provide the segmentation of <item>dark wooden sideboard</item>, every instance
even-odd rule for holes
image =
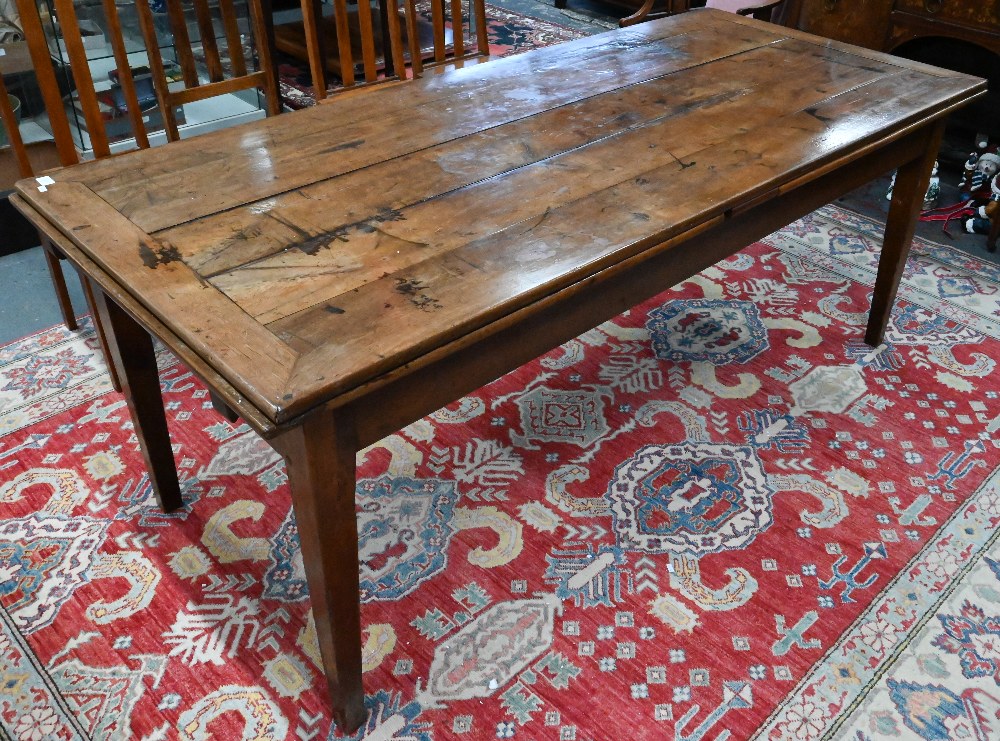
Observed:
[[[995,142],[1000,140],[1000,0],[787,0],[784,19],[787,25],[821,36],[988,78],[991,91],[952,118],[939,158],[944,166],[964,162],[970,147],[984,135]]]
[[[829,38],[880,51],[892,52],[908,42],[926,38],[944,38],[970,43],[1000,56],[1000,0],[788,0],[775,20],[792,27]],[[677,13],[706,4],[703,0],[604,0],[609,3],[642,13]],[[568,0],[553,0],[557,8],[565,8]]]
[[[789,24],[815,34],[878,50],[892,52],[907,42],[926,37],[948,38],[971,43],[1000,55],[1000,2],[987,0],[790,0]]]

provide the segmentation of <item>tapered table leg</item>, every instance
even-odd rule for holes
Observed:
[[[272,442],[285,458],[315,623],[335,720],[343,733],[354,732],[364,720],[366,712],[363,703],[358,541],[355,501],[355,459],[357,448],[353,417],[341,410],[331,411],[320,409],[307,416],[302,425],[282,434]]]
[[[210,390],[209,395],[212,406],[218,414],[231,423],[236,423],[239,419],[239,414],[231,407],[227,404],[221,396],[214,391]]]
[[[118,370],[122,387],[147,468],[155,496],[164,512],[174,511],[182,506],[180,488],[170,442],[156,364],[155,352],[151,337],[137,322],[104,294],[100,287],[91,282],[94,303],[105,331],[105,339],[111,356],[109,360]]]
[[[875,347],[881,343],[888,323],[927,187],[933,164],[938,155],[945,124],[943,120],[928,127],[926,136],[927,140],[922,156],[909,162],[898,168],[886,225],[865,340],[870,346]]]
[[[75,331],[78,327],[64,275],[57,252],[48,239],[42,236],[42,249],[50,275],[65,326],[71,331]]]
[[[94,290],[91,283],[84,274],[80,272],[80,279],[84,294],[88,305],[99,342],[106,362],[112,387],[115,392],[121,392],[122,388],[120,379],[111,354],[103,326],[96,308]]]

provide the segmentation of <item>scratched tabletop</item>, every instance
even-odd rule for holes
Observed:
[[[43,192],[32,179],[18,185],[23,198],[272,422],[287,420],[356,389],[666,240],[679,237],[886,134],[947,108],[983,87],[983,81],[712,10],[701,10],[401,84],[161,147],[55,172]]]

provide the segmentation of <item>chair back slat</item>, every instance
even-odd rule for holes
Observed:
[[[111,41],[114,56],[119,73],[118,78],[138,148],[149,148],[149,143],[133,77],[130,71],[130,64],[115,0],[103,0],[103,6],[108,26],[108,35]]]
[[[169,140],[179,139],[176,117],[168,95],[164,89],[166,84],[160,85],[159,80],[166,82],[166,74],[156,34],[153,15],[148,3],[144,0],[137,0],[136,4],[140,25],[147,50],[148,63],[154,83],[154,88],[165,129]],[[186,72],[182,72],[188,90],[193,88],[188,81]],[[182,53],[178,43],[177,55],[179,62],[182,57]],[[173,25],[174,11],[168,10]],[[198,84],[196,72],[194,74],[194,87]],[[181,17],[181,26],[185,25]],[[175,32],[175,42],[178,37]],[[182,71],[185,66],[181,63]],[[177,9],[181,10],[178,4]]]
[[[264,92],[267,114],[272,115],[280,112],[281,106],[276,82],[273,75],[267,26],[259,0],[247,0],[253,39],[256,43],[259,71],[248,73],[245,65],[234,60],[243,60],[243,47],[234,24],[236,19],[231,2],[219,4],[230,57],[234,61],[229,71],[221,60],[207,0],[194,0],[195,17],[202,37],[201,46],[204,56],[207,82],[199,81],[195,67],[193,81],[189,81],[189,72],[183,72],[185,87],[180,90],[171,90],[154,22],[154,17],[148,0],[135,0],[153,79],[153,83],[168,139],[173,142],[180,138],[175,110],[177,106],[256,87]],[[196,58],[186,29],[182,37],[174,30],[174,50],[183,71],[187,59],[192,65]],[[181,0],[166,0],[168,14],[172,20],[172,27],[186,26]]]
[[[302,0],[301,4],[303,19],[303,31],[315,97],[317,101],[321,101],[327,97],[326,70],[325,59],[326,47],[322,40],[322,17],[320,13],[321,5],[313,0]]]
[[[97,96],[75,10],[73,0],[55,0],[55,9],[59,23],[59,27],[69,58],[75,86],[95,157],[103,157],[111,154]]]
[[[434,54],[434,62],[445,62],[446,54],[446,41],[444,11],[443,3],[436,0],[431,0],[432,16],[432,23]]]
[[[229,56],[234,76],[243,76],[247,74],[247,66],[243,51],[241,35],[238,26],[238,18],[233,0],[218,0],[223,27],[226,37]]]
[[[452,28],[454,56],[459,59],[464,56],[464,32],[462,0],[451,0],[451,6]]]
[[[359,33],[365,82],[374,83],[378,77],[378,70],[376,56],[375,40],[372,19],[370,0],[358,0],[358,9]]]
[[[269,41],[271,34],[267,31],[271,19],[265,15],[261,0],[247,0],[251,26],[252,35],[257,53],[259,70],[254,76],[248,75],[244,66],[243,75],[234,71],[234,77],[243,76],[247,79],[255,78],[247,86],[262,88],[265,98],[265,109],[268,116],[277,115],[282,112],[282,104]],[[237,45],[242,54],[242,45]]]
[[[419,33],[417,21],[417,14],[415,4],[415,0],[404,0],[407,35],[408,40],[412,74],[415,77],[420,77],[423,71],[422,52],[420,45]],[[398,12],[395,1],[393,3],[393,12]]]
[[[79,160],[67,114],[63,104],[61,91],[55,75],[45,34],[37,7],[32,0],[17,0],[18,11],[37,81],[47,113],[61,164],[65,166],[76,164]]]
[[[191,48],[191,44],[183,7],[180,3],[168,2],[166,7],[178,63],[182,72],[184,83],[187,87],[196,87],[199,83],[195,60]],[[144,37],[148,54],[154,54],[150,46],[150,40],[143,27]],[[159,40],[153,40],[153,47],[159,50]],[[140,21],[142,17],[142,12],[140,8]],[[137,10],[140,5],[137,1]]]
[[[420,48],[418,28],[425,21],[420,17],[414,0],[402,0],[409,45],[410,76],[419,77],[428,69],[446,66],[460,66],[467,60],[474,59],[479,62],[489,56],[485,0],[450,0],[448,6],[450,13],[450,34],[448,34],[444,14],[445,2],[431,2],[431,30],[433,49]],[[467,39],[465,34],[467,28],[475,28],[475,36]],[[398,0],[393,0],[393,6],[398,6]]]
[[[487,18],[485,0],[470,0],[473,4],[472,19],[476,27],[477,43],[477,56],[486,57],[490,55],[488,36]]]
[[[18,167],[18,172],[22,178],[29,177],[34,173],[22,138],[19,130],[18,123],[5,86],[2,75],[0,75],[0,126],[6,132],[7,140],[13,151]]]
[[[402,39],[402,26],[396,0],[392,0],[389,6],[388,18],[389,36],[389,48],[383,53],[392,60],[394,77],[398,79],[405,79],[406,67],[405,54]]]
[[[346,88],[354,85],[353,57],[347,5],[345,0],[334,0],[334,15],[339,55],[341,80]]]
[[[193,4],[208,77],[211,82],[220,82],[224,77],[223,68],[216,39],[211,11],[207,0],[193,0]]]

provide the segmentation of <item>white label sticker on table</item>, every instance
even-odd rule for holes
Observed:
[[[35,179],[38,184],[38,190],[41,192],[47,192],[47,186],[51,185],[55,183],[54,179],[49,176],[42,176]]]

